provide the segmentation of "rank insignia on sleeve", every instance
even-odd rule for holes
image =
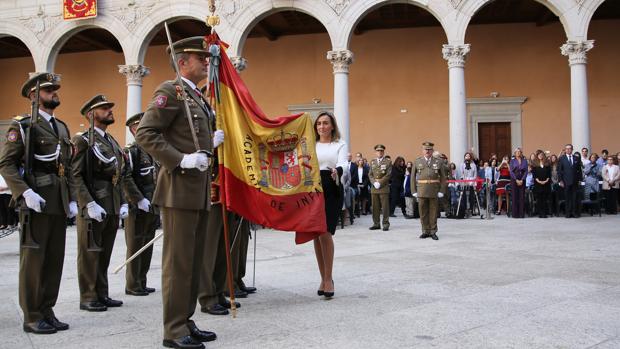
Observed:
[[[167,104],[167,96],[163,95],[160,95],[156,97],[155,102],[156,107],[160,108],[164,108]]]
[[[7,140],[10,142],[16,142],[18,138],[18,131],[14,130],[10,130],[7,134]]]

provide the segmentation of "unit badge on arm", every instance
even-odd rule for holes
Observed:
[[[160,95],[156,97],[155,102],[155,106],[158,108],[164,108],[167,104],[167,96],[163,95]]]
[[[18,138],[18,131],[14,130],[10,130],[7,134],[7,141],[12,142],[16,142]]]

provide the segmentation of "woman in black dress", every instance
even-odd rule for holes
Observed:
[[[325,203],[326,220],[328,233],[322,234],[314,240],[315,253],[322,281],[317,292],[319,296],[323,295],[328,298],[334,296],[334,286],[332,275],[334,252],[333,238],[343,204],[343,193],[342,188],[339,184],[339,180],[347,163],[347,147],[345,142],[341,140],[335,118],[331,113],[321,112],[315,121],[314,128],[316,139],[316,154],[319,165]]]
[[[533,165],[532,172],[534,180],[534,186],[533,190],[536,202],[536,210],[540,218],[547,218],[547,212],[549,196],[551,192],[551,168],[548,163],[544,152],[540,151],[537,155],[535,162]]]

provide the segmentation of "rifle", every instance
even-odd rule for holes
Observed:
[[[88,190],[94,198],[95,196],[93,173],[93,149],[95,145],[94,114],[93,116],[92,113],[89,119],[88,140],[88,144],[86,156],[86,183]],[[94,224],[93,219],[89,217],[87,213],[82,212],[82,216],[86,222],[88,238],[87,251],[92,252],[98,252],[102,251],[102,247],[98,245],[94,235]],[[86,205],[83,210],[87,210]]]
[[[39,96],[40,94],[40,81],[37,79],[35,91],[35,97],[31,104],[31,115],[30,124],[25,131],[25,141],[24,179],[30,187],[36,189],[36,180],[33,173],[33,169],[35,146],[35,134],[33,130],[36,126],[38,122]],[[32,210],[28,208],[25,202],[25,198],[20,208],[20,214],[22,218],[22,222],[20,232],[20,237],[21,247],[26,248],[38,249],[39,245],[32,233]]]

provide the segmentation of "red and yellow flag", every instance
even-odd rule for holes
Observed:
[[[70,20],[79,19],[92,18],[97,16],[97,0],[63,0],[63,16],[64,20]]]
[[[296,232],[296,244],[305,243],[326,232],[325,208],[318,163],[315,153],[315,136],[311,117],[306,113],[284,116],[273,119],[267,117],[253,99],[225,52],[225,44],[220,42],[221,63],[219,69],[219,99],[215,102],[217,114],[217,128],[224,131],[226,140],[218,149],[221,198],[227,209],[235,212],[253,222],[275,229]],[[212,93],[215,86],[211,86]]]

